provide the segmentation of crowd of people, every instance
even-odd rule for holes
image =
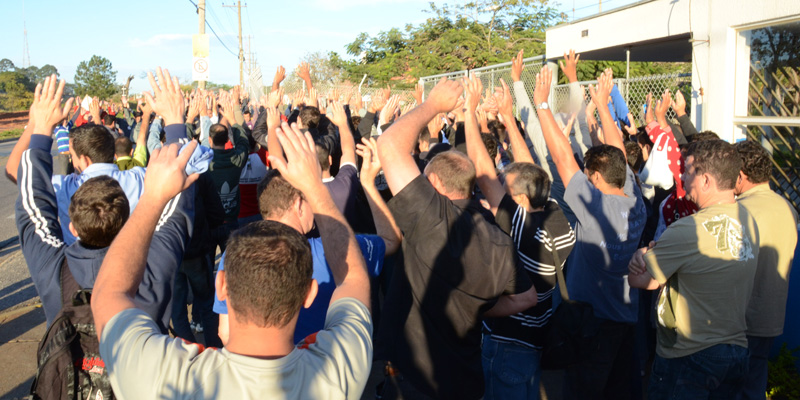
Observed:
[[[551,318],[563,301],[555,277],[563,271],[570,300],[591,305],[599,330],[585,344],[590,349],[564,371],[564,399],[641,399],[643,375],[649,373],[648,398],[765,398],[768,349],[783,329],[789,273],[797,240],[797,212],[769,187],[771,157],[756,141],[731,144],[692,126],[682,93],[665,91],[657,102],[648,96],[644,126],[638,128],[608,69],[586,93],[577,80],[578,55],[570,51],[559,66],[569,81],[570,98],[564,112],[555,113],[548,102],[554,71],[542,67],[531,94],[522,82],[523,52],[512,59],[511,86],[502,81],[492,94],[475,74],[458,81],[443,78],[425,97],[418,86],[415,104],[404,104],[387,87],[366,103],[356,89],[319,96],[306,63],[297,67],[305,89],[286,97],[281,84],[287,72],[278,67],[270,94],[255,100],[238,89],[182,92],[178,80],[161,68],[147,75],[151,88],[134,106],[124,96],[120,104],[88,98],[62,101],[64,84],[52,76],[37,86],[28,124],[7,162],[6,175],[19,186],[16,219],[22,249],[50,326],[62,315],[65,281],[91,291],[91,308],[101,361],[81,364],[110,383],[99,395],[123,398],[358,398],[372,390],[377,398],[537,399]],[[374,386],[366,386],[375,367],[385,376]],[[94,389],[78,384],[87,399]],[[666,118],[671,107],[678,120]]]

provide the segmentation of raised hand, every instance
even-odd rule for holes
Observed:
[[[186,165],[197,145],[197,141],[192,140],[180,153],[181,145],[176,143],[154,150],[151,155],[146,171],[144,185],[144,191],[142,196],[157,200],[160,204],[164,204],[191,185],[199,176],[196,172],[188,177],[185,170]]]
[[[141,105],[142,118],[142,122],[145,123],[149,123],[149,119],[153,112],[152,105],[148,102],[143,102]]]
[[[341,129],[345,127],[349,128],[347,115],[342,104],[338,101],[334,101],[331,105],[331,112],[328,117],[335,125]]]
[[[536,82],[534,91],[533,95],[534,101],[537,107],[541,104],[547,101],[550,93],[550,88],[552,81],[552,72],[550,68],[544,67],[539,72],[536,77]]]
[[[462,78],[462,84],[465,90],[465,105],[467,113],[475,113],[476,110],[481,99],[481,95],[483,91],[483,86],[481,81],[474,73],[468,78]]]
[[[369,108],[369,112],[376,113],[382,110],[386,104],[388,97],[386,97],[384,91],[377,91],[375,95],[372,98]]]
[[[152,96],[148,91],[144,93],[147,103],[151,104],[154,112],[164,118],[165,125],[178,124],[182,124],[184,116],[185,106],[180,88],[179,78],[175,77],[171,77],[168,70],[157,67],[156,72],[159,84],[157,83],[152,73],[148,71],[148,79],[153,92]]]
[[[513,82],[517,82],[521,80],[521,75],[524,68],[523,59],[523,50],[520,50],[514,58],[512,58],[511,75]]]
[[[277,137],[284,151],[284,156],[269,154],[269,160],[272,166],[278,169],[284,179],[307,196],[312,196],[322,190],[327,190],[322,182],[321,168],[317,157],[314,140],[309,132],[304,134],[298,129],[297,124],[288,125],[285,121],[276,131]]]
[[[278,66],[275,74],[273,80],[272,87],[272,91],[277,91],[280,86],[281,82],[285,79],[285,68],[282,66]]]
[[[306,82],[307,88],[309,90],[313,88],[310,72],[310,68],[308,62],[303,62],[298,66],[297,73],[300,78]]]
[[[559,60],[559,65],[562,72],[566,75],[570,82],[577,82],[577,65],[580,55],[576,55],[574,49],[570,49],[569,53],[564,53],[564,61]]]
[[[480,109],[478,109],[477,113],[477,117],[478,123],[481,128],[481,133],[489,132],[488,123],[488,119],[487,114],[484,110]]]
[[[444,76],[431,91],[424,103],[432,107],[438,113],[449,112],[455,109],[463,92],[463,87],[456,81],[451,81]]]
[[[677,90],[675,95],[674,102],[672,105],[673,109],[678,117],[686,115],[686,101],[683,95],[681,90]]]
[[[646,96],[646,102],[645,123],[648,124],[654,121],[653,104],[653,96],[652,92],[649,92]]]
[[[501,86],[495,88],[495,100],[498,106],[499,114],[506,118],[513,118],[513,98],[510,92],[509,88],[503,79],[500,79]]]
[[[496,119],[496,116],[499,112],[499,108],[497,102],[492,92],[491,94],[489,87],[487,88],[485,98],[484,96],[483,102],[481,106],[481,110],[485,111],[487,114],[487,118],[492,119]]]
[[[608,67],[598,78],[597,84],[589,86],[589,91],[593,101],[599,110],[600,107],[607,107],[610,94],[613,88],[613,71]]]
[[[343,95],[342,104],[347,104],[349,105],[353,96],[354,90],[352,87],[348,87],[343,91]]]
[[[187,118],[187,122],[192,122],[200,115],[201,107],[200,103],[201,103],[201,96],[195,96],[190,100]]]
[[[421,105],[423,101],[424,85],[419,83],[415,85],[414,97],[417,105]]]
[[[572,128],[577,115],[577,113],[572,113],[567,123],[564,127],[562,131],[565,137],[568,137],[572,131]]]
[[[293,96],[293,107],[301,108],[306,104],[305,101],[305,95],[306,97],[305,90],[301,89],[297,91],[296,91]]]
[[[34,128],[34,132],[40,134],[51,135],[55,126],[62,120],[67,117],[73,103],[73,99],[68,99],[63,107],[61,107],[61,100],[65,85],[65,79],[59,83],[54,74],[45,79],[44,83],[37,85],[34,92],[34,100],[29,112],[29,116]]]
[[[280,127],[281,122],[280,115],[277,109],[272,107],[265,107],[265,111],[267,115],[267,121],[266,119],[269,134],[273,134],[278,127]]]
[[[319,104],[319,100],[318,95],[316,89],[312,88],[311,87],[308,91],[308,95],[306,99],[306,103],[308,106],[315,107],[319,107],[318,102]]]
[[[281,104],[284,94],[284,88],[282,87],[277,90],[271,91],[268,96],[266,101],[265,108],[277,108]]]
[[[377,141],[373,137],[368,138],[362,138],[362,144],[356,144],[356,153],[363,158],[363,161],[359,177],[362,185],[374,185],[374,181],[381,169],[381,164],[378,156],[377,145]]]
[[[438,113],[427,125],[428,130],[432,138],[438,138],[438,134],[444,126],[444,121],[445,115],[442,113]]]
[[[98,124],[102,123],[100,116],[100,103],[97,97],[94,97],[89,105],[89,112],[93,123]]]
[[[379,125],[384,125],[389,123],[393,121],[398,109],[400,99],[398,95],[395,95],[390,97],[386,104],[383,108],[380,114],[379,121]]]
[[[388,99],[391,95],[391,89],[389,85],[387,84],[386,88],[382,89],[383,94],[384,98]]]
[[[662,97],[657,104],[655,108],[655,112],[656,118],[662,128],[667,127],[666,114],[670,107],[672,103],[672,97],[669,89],[666,89],[662,95]]]
[[[235,100],[229,94],[225,93],[221,95],[220,94],[219,103],[222,108],[221,110],[222,116],[226,119],[229,126],[236,123],[234,109],[237,105]]]

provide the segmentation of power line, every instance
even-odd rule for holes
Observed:
[[[229,52],[233,55],[238,58],[238,54],[230,50],[227,45],[226,45],[215,31],[208,21],[206,20],[205,22],[206,26],[210,29],[221,45]],[[199,9],[198,5],[192,0],[188,0],[195,6],[195,8],[199,10]],[[208,10],[207,6],[205,10]]]
[[[207,1],[207,10],[211,16],[215,21],[217,26],[222,28],[223,33],[223,37],[230,38],[229,34],[230,30],[228,26],[222,22],[222,20],[213,9]],[[235,41],[233,42],[226,43],[232,47],[237,47]]]

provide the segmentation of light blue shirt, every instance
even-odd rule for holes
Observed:
[[[64,240],[67,245],[74,243],[77,239],[69,230],[70,218],[68,212],[71,199],[74,194],[83,183],[94,177],[107,175],[118,181],[128,199],[131,214],[135,208],[142,193],[145,175],[145,168],[137,167],[124,171],[120,171],[115,163],[93,163],[80,174],[76,173],[68,175],[53,175],[52,182],[57,199],[59,219],[61,226]]]

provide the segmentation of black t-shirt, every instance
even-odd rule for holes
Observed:
[[[507,193],[501,201],[496,214],[496,222],[514,241],[520,261],[537,291],[538,301],[537,305],[523,312],[508,317],[486,319],[483,325],[495,340],[541,350],[544,343],[544,336],[546,327],[552,314],[552,295],[555,289],[556,273],[552,251],[554,244],[559,254],[562,268],[574,245],[576,237],[559,205],[553,200],[549,201],[543,211],[530,213],[523,207],[516,204]]]
[[[376,346],[377,358],[390,360],[417,389],[436,398],[476,399],[482,396],[484,391],[481,361],[481,315],[494,305],[500,295],[521,293],[530,289],[531,285],[526,273],[517,264],[513,241],[496,225],[486,219],[485,209],[473,200],[452,201],[436,192],[424,175],[420,175],[393,197],[389,206],[404,234],[403,246],[404,266],[396,269],[389,284]]]

